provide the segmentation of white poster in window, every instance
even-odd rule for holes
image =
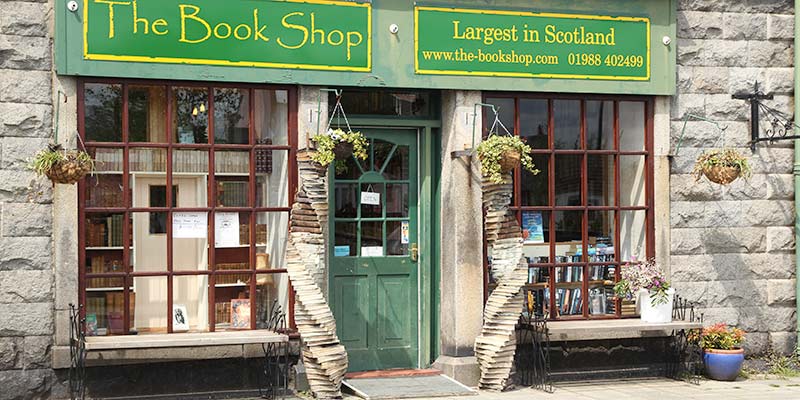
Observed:
[[[383,257],[383,247],[381,246],[365,246],[361,248],[361,256],[364,257]]]
[[[367,191],[369,192],[362,192],[361,195],[361,204],[366,205],[380,205],[380,193],[372,192]]]
[[[215,214],[215,245],[217,248],[236,247],[240,246],[240,238],[239,213],[229,213],[219,212]]]
[[[207,236],[208,225],[207,212],[174,212],[173,215],[172,224],[173,238],[206,238]]]
[[[409,221],[402,221],[401,228],[401,244],[409,244],[410,240],[410,234]]]
[[[188,314],[186,306],[178,304],[174,304],[173,307],[173,332],[186,332],[190,329],[189,325]]]

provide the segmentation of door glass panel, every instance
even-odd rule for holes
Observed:
[[[344,160],[334,160],[334,167],[336,179],[341,180],[353,180],[358,179],[362,173],[362,167],[354,157],[349,157]]]
[[[409,146],[398,146],[393,156],[392,156],[383,172],[384,178],[390,180],[409,180]]]
[[[358,184],[348,184],[336,183],[335,188],[335,218],[357,218],[357,200]]]
[[[379,184],[374,183],[370,184],[361,184],[361,192],[359,197],[361,197],[361,218],[383,218],[383,213],[384,189],[385,184]],[[365,196],[372,198],[369,200],[377,200],[376,204],[365,204],[363,200],[365,200]]]
[[[408,247],[410,240],[410,234],[409,230],[410,228],[409,221],[387,221],[387,255],[408,255]]]
[[[374,163],[373,170],[377,171],[381,171],[386,161],[389,157],[391,153],[395,146],[391,143],[390,143],[377,139],[373,141],[372,146],[373,155],[372,159]]]
[[[383,256],[383,222],[375,221],[369,222],[361,222],[361,257],[372,256]]]
[[[357,222],[335,222],[335,229],[334,242],[335,244],[334,255],[338,257],[349,256],[357,256]]]
[[[554,122],[554,143],[556,149],[581,149],[580,137],[581,115],[581,100],[554,100],[553,104]]]
[[[386,199],[387,218],[400,218],[408,216],[409,208],[409,184],[387,184]]]

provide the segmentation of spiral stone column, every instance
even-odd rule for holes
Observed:
[[[325,168],[321,167],[310,158],[311,151],[300,151],[297,156],[300,185],[291,213],[289,238],[286,259],[287,272],[296,294],[294,315],[296,324],[303,343],[302,354],[310,387],[315,396],[322,399],[341,398],[341,383],[348,366],[347,352],[336,335],[336,324],[330,308],[319,286],[314,278],[315,272],[323,268],[325,257],[325,242],[324,235],[328,222],[328,188]]]
[[[489,390],[502,390],[506,388],[511,371],[516,347],[515,334],[515,327],[523,307],[523,298],[520,289],[526,284],[528,277],[528,266],[523,256],[522,237],[521,229],[514,214],[509,208],[514,187],[509,173],[503,184],[496,184],[484,178],[482,182],[483,201],[486,212],[485,227],[488,247],[492,257],[492,271],[498,285],[487,301],[484,312],[484,323],[482,331],[475,343],[475,354],[481,369],[480,387]]]

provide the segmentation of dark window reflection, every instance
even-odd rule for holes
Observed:
[[[594,150],[614,150],[614,101],[586,101],[586,133],[587,149]]]
[[[361,222],[361,247],[383,247],[383,222],[376,221],[374,222]]]
[[[249,143],[249,90],[229,88],[214,89],[214,127],[215,143],[226,144],[245,144]]]
[[[340,218],[357,218],[357,207],[358,203],[357,194],[358,184],[345,184],[337,183],[335,187],[335,217]]]
[[[335,256],[357,256],[357,222],[335,222],[335,229],[334,239],[335,247]]]
[[[583,155],[556,155],[555,164],[555,194],[557,206],[581,206],[581,175]]]
[[[166,113],[167,107],[166,88],[159,86],[129,86],[128,93],[128,113],[129,137],[130,141],[136,142],[167,143],[166,122]]]
[[[175,142],[183,144],[200,143],[208,143],[208,93],[206,89],[202,88],[173,88],[174,106],[175,114],[174,118],[176,119],[174,128]]]
[[[548,149],[548,101],[540,99],[521,99],[519,108],[520,116],[520,135],[526,139],[528,144],[535,149]]]
[[[151,212],[149,215],[149,234],[167,234],[167,220],[168,214],[165,212]],[[167,207],[166,190],[166,186],[154,185],[149,187],[149,207]],[[177,207],[178,187],[173,185],[172,194],[172,207]]]
[[[409,150],[408,146],[398,146],[386,167],[383,174],[385,179],[392,180],[409,180]]]
[[[122,85],[97,84],[87,83],[84,88],[85,104],[85,136],[87,141],[110,142],[122,142]]]
[[[549,186],[548,182],[549,170],[549,156],[537,154],[533,156],[535,167],[540,170],[539,174],[535,175],[522,168],[521,177],[521,205],[526,206],[545,206],[549,205]]]
[[[587,159],[588,166],[587,173],[587,183],[588,193],[587,202],[589,206],[615,206],[614,193],[615,189],[614,184],[614,155],[589,155]]]
[[[581,113],[581,100],[554,100],[553,104],[554,120],[554,140],[555,148],[560,149],[581,149],[580,139]]]
[[[431,93],[419,91],[390,91],[347,91],[341,98],[342,105],[349,115],[376,115],[418,117],[434,117]],[[335,93],[331,93],[329,100],[329,115],[332,111],[336,101]]]

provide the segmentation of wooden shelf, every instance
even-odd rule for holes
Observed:
[[[216,289],[217,288],[236,287],[249,287],[249,283],[230,283],[228,284],[215,284]]]
[[[85,250],[90,251],[103,251],[120,250],[124,250],[124,246],[111,246],[107,247],[86,247]]]
[[[107,287],[105,288],[86,288],[87,293],[88,292],[105,292],[118,291],[122,291],[125,289],[122,287]],[[128,289],[132,292],[133,292],[133,286]]]

